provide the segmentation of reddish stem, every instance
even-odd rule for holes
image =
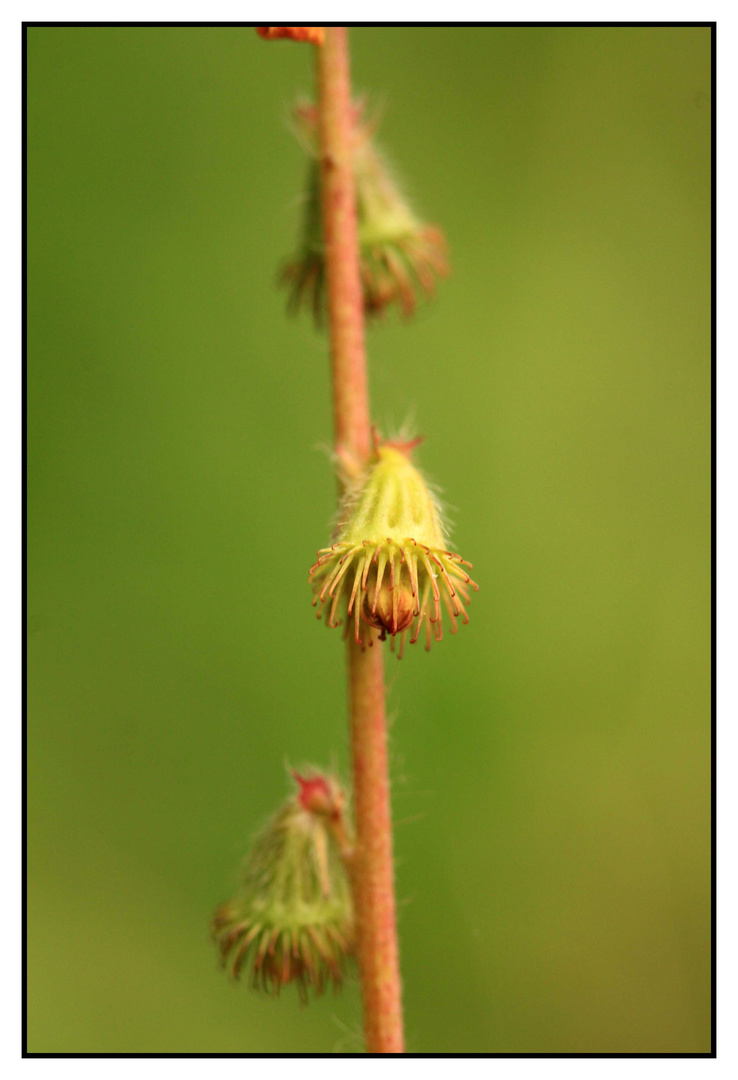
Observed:
[[[367,1050],[371,1053],[402,1053],[404,1049],[395,903],[382,651],[374,634],[364,634],[373,646],[363,650],[348,636],[349,700],[356,836],[351,875],[357,923],[357,953],[361,983]],[[365,463],[372,447],[364,339],[363,295],[360,274],[352,152],[352,118],[347,27],[326,27],[324,46],[317,48],[321,189],[327,279],[336,448]]]
[[[317,58],[322,211],[328,293],[335,436],[337,449],[347,451],[362,461],[370,457],[370,420],[364,336],[363,296],[360,274],[353,164],[353,124],[351,103],[347,27],[329,27],[323,46],[315,50]]]
[[[362,990],[365,1037],[369,1053],[403,1053],[404,1047],[401,990],[396,923],[393,862],[382,651],[378,643],[362,652],[349,635],[348,646],[349,672],[349,697],[356,838],[351,873],[357,922],[357,950]]]

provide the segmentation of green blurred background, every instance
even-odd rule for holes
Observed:
[[[455,548],[472,561],[481,589],[458,636],[388,661],[400,927],[409,1050],[421,1052],[707,1052],[710,1048],[710,30],[702,28],[502,28],[355,29],[352,38],[355,85],[386,104],[381,138],[423,216],[447,230],[455,273],[410,326],[393,317],[369,336],[374,415],[388,428],[412,413],[426,440],[419,459],[452,504]],[[261,41],[249,28],[35,28],[28,30],[29,1048],[31,1052],[263,1052],[360,1050],[358,986],[301,1008],[291,987],[278,1002],[226,981],[207,936],[211,909],[230,894],[251,834],[287,793],[285,761],[347,764],[341,638],[315,622],[306,572],[328,535],[334,500],[326,343],[305,319],[287,321],[274,270],[295,244],[304,159],[285,122],[290,102],[313,85],[310,47]]]

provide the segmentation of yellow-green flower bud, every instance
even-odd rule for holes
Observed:
[[[353,151],[360,264],[365,310],[368,315],[381,315],[387,306],[396,302],[407,317],[413,313],[419,292],[431,296],[435,290],[436,278],[448,275],[445,240],[440,228],[421,222],[411,208],[373,139],[376,122],[363,120],[363,102],[354,107],[354,144]],[[317,153],[317,112],[312,105],[300,105],[294,111],[294,125],[299,138],[311,156],[305,200],[302,233],[298,253],[282,268],[281,281],[290,288],[288,307],[296,312],[303,304],[311,307],[317,324],[321,322],[324,313],[326,284]]]
[[[216,910],[212,924],[213,934],[219,946],[223,965],[237,979],[248,960],[252,985],[276,994],[285,983],[295,982],[304,1001],[310,986],[319,994],[329,982],[340,985],[354,939],[354,922],[348,878],[339,846],[345,841],[343,792],[335,779],[314,773],[305,778],[294,773],[299,789],[262,831],[244,865],[241,889],[236,897]]]
[[[441,603],[446,607],[453,633],[457,628],[457,617],[468,623],[465,605],[470,599],[469,589],[478,589],[464,568],[472,565],[448,550],[438,502],[419,470],[412,463],[409,456],[416,443],[389,442],[376,445],[374,458],[365,474],[348,489],[341,510],[336,542],[329,548],[322,549],[310,573],[319,618],[324,617],[330,627],[338,626],[345,615],[353,619],[355,640],[362,645],[361,621],[380,630],[380,638],[400,636],[400,658],[409,635],[410,643],[416,643],[425,624],[426,648],[430,649],[431,637],[442,638]]]

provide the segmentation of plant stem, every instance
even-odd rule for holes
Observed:
[[[353,166],[353,126],[349,71],[347,27],[328,27],[323,47],[317,48],[321,192],[328,296],[335,435],[337,448],[346,451],[363,462],[368,459],[370,451],[370,422],[364,336],[363,298],[360,275]]]
[[[369,1053],[402,1053],[404,1049],[396,920],[382,651],[375,632],[366,627],[365,638],[370,647],[361,648],[348,636],[349,704],[356,836],[351,875],[357,926],[357,955],[362,991],[365,1037]],[[336,449],[363,463],[368,460],[372,445],[364,337],[363,295],[360,274],[352,153],[353,125],[347,27],[326,27],[324,45],[316,48],[318,85],[321,189],[328,297],[334,416]]]
[[[382,651],[378,643],[362,652],[350,635],[348,643],[350,721],[356,837],[351,873],[357,924],[357,950],[362,991],[365,1035],[368,1053],[403,1053],[404,1047],[401,990],[396,923],[393,862]]]

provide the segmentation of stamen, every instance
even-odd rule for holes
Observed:
[[[372,554],[367,555],[362,578],[362,589],[366,591],[366,583],[368,574],[372,561],[376,561],[376,556],[382,544],[378,544]]]
[[[262,935],[259,945],[257,955],[254,962],[255,970],[257,971],[263,962],[268,946],[272,931],[270,927],[266,927]]]
[[[443,577],[451,596],[455,596],[455,591],[452,584],[445,566],[437,556],[433,553],[432,557],[434,562],[440,567]]]
[[[440,594],[434,572],[426,555],[422,555],[422,559],[427,571],[433,592],[434,604],[434,616],[430,621],[434,623],[438,622],[440,618]]]
[[[357,603],[354,608],[355,624],[355,640],[358,645],[362,647],[363,643],[359,635],[359,628],[361,604]]]
[[[449,573],[453,574],[455,578],[459,579],[468,584],[471,580],[469,575],[458,567],[455,562],[451,562],[448,567]]]
[[[325,943],[315,927],[307,924],[306,929],[320,956],[333,967],[333,959],[329,952]]]
[[[449,615],[451,622],[451,632],[456,634],[457,628],[456,614],[457,616],[459,614],[459,610],[454,611],[452,607],[451,601],[447,593],[443,592],[443,600]]]
[[[283,952],[283,959],[281,975],[281,980],[284,985],[289,981],[290,969],[290,954],[288,946],[288,935],[286,930],[283,935],[283,942],[282,946]]]
[[[356,567],[355,578],[347,610],[349,615],[352,613],[353,607],[358,589],[360,584],[362,572],[362,565],[360,561]]]
[[[333,924],[327,924],[326,929],[329,936],[332,937],[342,952],[347,953],[350,951],[350,946],[343,934]]]
[[[461,595],[466,603],[470,603],[470,596],[469,592],[464,584],[458,582],[457,587],[458,593]]]
[[[338,570],[332,580],[329,592],[330,597],[334,595],[333,591],[338,583],[346,572],[353,561],[353,556],[362,548],[356,547],[347,552],[339,562],[338,566]]]
[[[464,623],[468,625],[469,619],[466,610],[464,606],[458,598],[457,601],[461,610],[461,615]]]
[[[270,956],[274,956],[275,945],[280,933],[279,928],[275,928],[272,933],[270,939],[268,947],[268,952]]]
[[[346,580],[345,576],[342,576],[338,584],[338,589],[334,596],[329,616],[328,625],[333,628],[334,628],[339,624],[335,622],[335,616],[338,604],[343,591]]]
[[[433,570],[429,560],[425,554],[421,557],[427,571],[433,592],[434,599],[437,600],[440,598],[440,594],[436,580],[436,576]]]
[[[427,611],[430,592],[430,583],[427,583],[425,587],[422,602],[420,606],[420,609],[418,621],[415,627],[415,631],[410,643],[415,644],[418,640],[423,622],[424,618],[427,622],[428,611]]]
[[[417,556],[413,553],[408,556],[408,566],[411,583],[411,589],[412,595],[415,599],[415,609],[414,613],[416,616],[419,612],[418,602],[419,600],[419,591],[417,575]]]
[[[245,937],[234,957],[230,972],[233,978],[237,978],[245,960],[251,944],[261,930],[261,924],[255,924]]]
[[[379,558],[374,596],[372,607],[372,614],[375,614],[378,600],[378,596],[388,558],[386,550],[383,547]]]

